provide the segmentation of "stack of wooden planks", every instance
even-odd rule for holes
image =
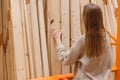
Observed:
[[[73,69],[74,65],[72,66],[66,66],[61,64],[58,60],[57,56],[55,43],[53,39],[51,37],[49,33],[49,26],[54,26],[59,32],[62,28],[62,41],[66,48],[68,50],[71,46],[80,35],[84,35],[85,34],[84,30],[83,17],[82,15],[84,6],[89,3],[93,3],[99,5],[101,8],[103,13],[104,19],[104,24],[106,29],[112,34],[116,37],[117,27],[117,17],[116,12],[117,14],[118,5],[117,0],[0,0],[0,65],[1,63],[0,70],[0,80],[27,80],[35,78],[45,77],[53,75],[65,74],[68,73],[73,72]],[[115,63],[115,55],[116,49],[114,46],[110,48],[113,50],[113,60]],[[50,23],[52,20],[53,24],[51,25]]]

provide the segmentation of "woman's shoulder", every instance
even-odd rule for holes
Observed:
[[[85,35],[81,35],[78,37],[78,41],[83,40],[85,39]]]
[[[85,36],[84,35],[80,35],[75,41],[75,42],[78,46],[79,44],[82,45],[83,44],[85,40]]]

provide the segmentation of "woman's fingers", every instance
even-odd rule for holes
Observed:
[[[57,32],[55,28],[54,27],[50,27],[50,31],[51,35],[53,35]]]
[[[62,30],[60,30],[60,36],[62,34]]]
[[[51,32],[55,31],[56,30],[52,27],[50,28]]]
[[[49,30],[50,33],[51,35],[54,39],[57,44],[61,42],[60,35],[61,37],[61,32],[59,32],[54,28],[56,27],[50,27],[50,30],[49,28],[50,32]]]
[[[50,31],[53,32],[57,30],[53,27],[50,27]]]
[[[50,32],[53,33],[51,32],[56,32],[58,31],[54,28],[56,27],[50,27]],[[62,30],[60,30],[59,34],[60,32],[60,36],[62,34]]]
[[[56,27],[50,27],[50,31],[51,35],[52,36],[56,39],[60,39],[62,31],[62,30],[58,32],[55,28]]]
[[[52,35],[53,36],[58,32],[55,31],[51,33]]]

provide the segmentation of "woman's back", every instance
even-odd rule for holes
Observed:
[[[87,80],[88,77],[88,80],[109,80],[106,78],[108,78],[110,71],[111,73],[112,62],[112,58],[111,47],[110,47],[108,35],[106,33],[105,40],[106,38],[105,42],[106,42],[104,49],[105,47],[103,54],[98,57],[94,58],[90,58],[86,56],[85,51],[82,52],[85,52],[81,54],[84,54],[81,58],[76,61],[75,64],[76,68],[75,66],[75,72],[76,70],[74,80]],[[79,40],[83,40],[78,42],[80,42],[81,45],[81,42],[84,43],[85,43],[85,39],[84,37],[80,37],[83,38]],[[85,50],[84,48],[83,50]]]

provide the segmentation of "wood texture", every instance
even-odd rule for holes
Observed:
[[[38,25],[38,21],[37,16],[38,18],[37,14],[36,1],[37,0],[30,0],[30,7],[31,13],[32,27],[31,25],[32,33],[33,42],[34,50],[33,48],[34,54],[33,52],[34,60],[35,73],[35,77],[39,78],[37,77],[43,77],[43,69],[42,71],[43,67],[42,66],[41,53],[40,41],[39,38],[40,40],[39,36],[39,32],[38,29],[39,31]]]
[[[69,7],[69,2],[70,4],[69,0],[61,0],[61,21],[62,35],[62,41],[67,50],[70,48],[70,16],[69,12],[70,8]],[[62,65],[62,74],[70,73],[70,67],[68,66]]]
[[[15,61],[16,71],[15,69],[16,73],[15,71],[17,77],[15,78],[18,80],[26,80],[26,73],[25,60],[25,56],[23,55],[25,55],[23,43],[22,30],[21,25],[22,27],[21,23],[21,19],[20,10],[19,0],[10,0],[11,6],[10,5],[11,9],[11,15],[12,19],[11,17],[12,23],[12,27],[11,27],[13,32],[12,36],[13,34],[14,46],[14,51]],[[17,14],[15,13],[18,12]],[[15,6],[17,7],[14,7]],[[19,41],[21,42],[18,42]]]
[[[42,55],[43,65],[43,69],[44,77],[50,76],[49,75],[49,69],[48,58],[47,51],[48,53],[47,48],[46,39],[45,26],[45,21],[44,23],[45,19],[44,21],[44,15],[43,2],[44,1],[40,0],[38,2],[38,9],[39,23],[39,27],[40,31],[39,29],[40,33],[40,38],[41,44],[42,48],[41,46]]]
[[[25,4],[24,0],[20,0],[20,6],[21,14],[21,18],[22,22],[21,20],[22,24],[22,28],[23,42],[25,55],[25,60],[26,74],[26,79],[30,79],[29,68],[28,54],[28,48],[27,50],[28,45],[27,47],[27,41],[26,30],[25,25],[26,27],[25,19],[25,15],[24,6],[24,2]]]
[[[60,30],[60,0],[50,0],[49,3],[50,1],[49,5],[50,9],[50,19],[49,17],[50,20],[48,21],[52,21],[53,20],[54,21],[52,25],[49,26],[54,26],[59,32]],[[51,47],[50,45],[51,49],[51,57],[50,55],[51,59],[51,75],[56,75],[61,74],[61,64],[58,60],[56,50],[56,46],[54,41],[52,37],[51,39]]]
[[[10,54],[10,46],[11,46],[9,42],[10,42],[9,37],[10,33],[9,35],[9,29],[10,25],[9,27],[10,15],[10,8],[9,10],[10,7],[9,0],[2,0],[2,16],[3,14],[2,18],[3,22],[2,20],[2,28],[3,26],[2,31],[2,48],[3,58],[2,56],[3,62],[3,69],[4,79],[2,80],[8,80],[9,77],[10,79],[11,80],[15,80],[14,77],[15,73],[11,72],[11,70],[14,71],[16,70],[14,68],[14,70],[11,68],[15,65],[13,65],[14,60],[12,59],[11,58],[13,54]],[[11,61],[11,65],[10,63]]]
[[[118,5],[117,0],[111,0],[114,11],[116,11],[118,9]]]
[[[114,34],[115,37],[117,35],[117,23],[116,23],[115,15],[114,15],[114,11],[112,7],[112,5],[110,0],[108,1],[107,8],[109,13],[110,13],[108,14],[110,19],[111,28],[113,31],[112,32]],[[114,26],[114,27],[113,26]],[[114,29],[113,29],[114,28]]]
[[[4,71],[4,57],[3,48],[2,45],[3,47],[2,42],[2,37],[3,39],[2,34],[2,27],[3,29],[2,24],[2,6],[1,8],[2,4],[2,1],[0,0],[0,65],[1,63],[0,70],[0,80],[4,80],[4,74],[5,76],[3,69]]]
[[[97,4],[97,0],[91,0],[91,3]]]
[[[81,31],[80,28],[81,27],[80,24],[80,6],[79,8],[80,4],[79,0],[74,0],[76,1],[71,0],[71,33],[72,43],[76,41],[74,40],[77,40],[81,33],[79,32]]]
[[[25,22],[26,22],[25,30],[26,29],[27,46],[29,47],[27,49],[28,49],[28,53],[29,53],[29,59],[28,60],[29,60],[29,68],[30,68],[30,78],[34,78],[35,77],[35,74],[34,74],[34,64],[33,64],[33,51],[32,48],[34,48],[32,47],[32,37],[30,32],[30,28],[31,28],[30,19],[31,19],[31,16],[29,16],[30,14],[29,14],[30,11],[29,11],[30,4],[26,4],[25,0],[24,0]],[[29,17],[28,16],[29,16]]]
[[[111,33],[116,39],[117,35],[117,16],[115,15],[115,11],[116,13],[118,8],[117,0],[4,0],[0,0],[0,64],[2,64],[0,67],[0,80],[25,80],[37,78],[44,79],[41,77],[46,77],[48,76],[66,74],[74,71],[74,66],[70,67],[71,66],[66,66],[62,64],[58,60],[56,49],[55,41],[54,40],[51,36],[49,31],[49,27],[52,26],[56,28],[59,32],[62,28],[62,41],[66,48],[67,49],[69,49],[72,45],[78,38],[80,35],[84,35],[85,33],[84,25],[83,20],[83,10],[85,5],[91,2],[100,6],[103,14],[103,18],[105,29]],[[115,63],[116,51],[116,47],[112,45],[111,49],[113,53],[113,60]],[[117,59],[116,63],[119,70],[119,56],[117,53]],[[112,74],[112,78],[110,77],[111,79],[115,77]],[[52,25],[50,22],[53,21]],[[119,78],[117,73],[116,77],[118,77]],[[102,2],[106,1],[106,3]],[[110,41],[113,42],[113,40]]]

